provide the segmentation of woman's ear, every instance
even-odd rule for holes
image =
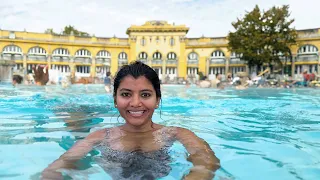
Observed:
[[[160,104],[161,98],[157,98],[156,107],[157,108],[158,108]]]
[[[114,98],[114,107],[117,108],[117,103],[115,97]]]

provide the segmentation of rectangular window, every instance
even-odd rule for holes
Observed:
[[[175,44],[174,39],[175,38],[171,38],[170,41],[170,45],[173,46],[174,46],[174,42]]]
[[[141,45],[144,46],[145,46],[146,43],[145,40],[146,42],[145,38],[142,38],[141,41]]]

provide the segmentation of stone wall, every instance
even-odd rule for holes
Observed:
[[[6,82],[5,83],[11,82],[12,74],[12,66],[8,65],[6,65],[0,64],[0,83]]]

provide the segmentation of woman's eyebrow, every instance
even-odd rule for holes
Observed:
[[[131,93],[132,90],[124,88],[123,88],[118,91],[130,91]]]
[[[122,88],[118,91],[127,91],[132,92],[132,90],[126,88]],[[152,90],[148,89],[144,89],[140,90],[140,92],[152,92]]]
[[[152,90],[148,89],[144,89],[140,91],[144,92],[145,91],[152,92]]]

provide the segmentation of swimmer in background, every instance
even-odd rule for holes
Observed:
[[[105,89],[107,93],[111,93],[111,74],[112,73],[108,72],[106,74],[106,78],[105,76],[104,81]]]
[[[42,179],[63,179],[60,169],[68,169],[77,168],[76,163],[88,154],[91,150],[98,150],[100,155],[100,166],[114,179],[155,179],[167,176],[171,172],[170,163],[171,159],[168,153],[168,149],[177,141],[184,145],[188,153],[188,161],[194,164],[189,173],[182,178],[186,180],[193,179],[212,179],[216,170],[220,168],[220,162],[207,142],[197,136],[191,131],[187,129],[179,127],[169,126],[153,123],[152,118],[154,112],[159,106],[161,95],[160,81],[156,72],[150,67],[140,62],[136,61],[129,65],[126,65],[121,68],[114,80],[114,89],[113,93],[114,101],[114,105],[118,110],[120,114],[125,121],[124,125],[99,130],[90,134],[83,140],[79,141],[72,147],[44,170],[42,174]]]
[[[15,88],[17,85],[17,84],[21,84],[23,80],[23,77],[19,75],[13,75],[12,84]]]
[[[216,75],[216,78],[215,79],[211,81],[211,87],[214,88],[220,88],[221,86],[221,80],[222,78],[220,73],[216,73],[215,77]]]
[[[35,76],[35,81],[36,85],[37,85],[41,86],[46,85],[49,80],[49,75],[48,66],[46,65],[47,66],[41,65],[37,65],[37,66],[33,68]]]

